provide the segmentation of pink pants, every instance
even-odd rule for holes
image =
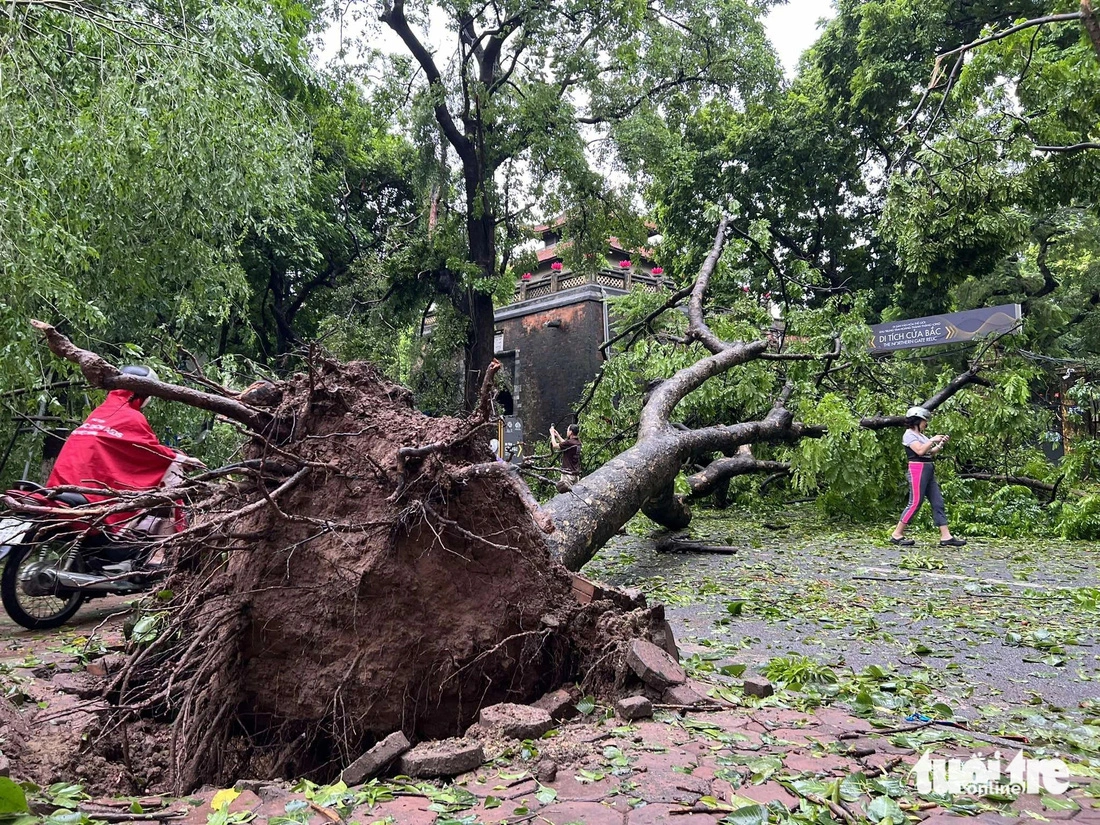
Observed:
[[[910,484],[910,493],[909,502],[900,519],[902,523],[908,525],[926,498],[932,507],[933,523],[936,527],[946,526],[948,522],[940,489],[934,475],[934,468],[931,462],[912,461],[907,464]]]

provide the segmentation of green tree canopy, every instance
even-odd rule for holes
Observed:
[[[419,283],[430,277],[436,297],[451,304],[464,346],[466,405],[474,400],[482,371],[492,356],[493,295],[508,272],[532,223],[562,213],[569,215],[566,231],[575,268],[597,266],[610,234],[641,244],[646,238],[631,198],[634,186],[611,186],[603,172],[619,170],[632,176],[642,159],[666,149],[668,121],[679,121],[709,97],[748,102],[776,81],[777,68],[759,19],[768,4],[733,0],[668,0],[648,3],[522,2],[481,5],[381,0],[367,8],[402,40],[410,58],[392,62],[414,89],[414,135],[439,170],[428,194],[434,258],[417,270]]]
[[[248,290],[237,254],[237,239],[247,227],[265,225],[287,207],[304,177],[308,142],[296,129],[285,102],[266,84],[262,70],[275,64],[286,74],[306,74],[300,27],[293,23],[293,7],[280,14],[261,2],[180,4],[108,3],[92,6],[27,3],[14,6],[1,24],[5,47],[0,54],[0,128],[7,137],[0,153],[0,271],[6,286],[0,304],[4,343],[0,351],[0,387],[23,386],[44,374],[26,319],[41,315],[101,341],[149,343],[156,330],[209,352],[219,324]]]

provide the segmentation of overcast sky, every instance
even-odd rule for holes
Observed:
[[[788,0],[787,4],[774,8],[766,20],[768,34],[789,77],[793,76],[799,57],[817,38],[820,32],[817,24],[824,18],[831,18],[836,14],[831,0]]]
[[[831,18],[835,13],[831,0],[789,0],[786,4],[775,8],[766,20],[768,34],[789,77],[793,76],[800,54],[815,41],[819,33],[818,23],[824,18]],[[337,52],[339,40],[339,26],[333,26],[322,38],[322,50],[319,56],[322,62],[332,58]],[[385,49],[404,50],[399,39],[388,30],[382,29],[377,45]]]

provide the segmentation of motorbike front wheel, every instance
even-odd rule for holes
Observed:
[[[42,579],[38,574],[43,570],[63,564],[67,556],[73,554],[68,569],[79,573],[83,566],[78,549],[73,547],[73,536],[36,537],[30,531],[21,543],[12,545],[0,582],[0,598],[7,613],[16,623],[30,630],[48,629],[61,626],[75,614],[85,600],[85,594],[77,591],[50,590],[41,584]]]

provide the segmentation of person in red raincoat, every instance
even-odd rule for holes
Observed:
[[[200,462],[160,443],[141,410],[150,399],[122,389],[109,392],[107,397],[67,439],[60,452],[46,486],[70,485],[87,488],[103,488],[114,491],[141,491],[172,485],[182,479],[181,466],[201,466]],[[153,519],[134,526],[151,533],[170,533],[176,528],[169,519]],[[107,525],[119,525],[138,519],[143,513],[130,511],[110,514],[106,519]],[[123,373],[156,379],[155,373],[147,367],[129,366],[122,369]],[[102,495],[84,493],[90,502],[113,498],[109,492]],[[177,523],[183,514],[177,511]]]

